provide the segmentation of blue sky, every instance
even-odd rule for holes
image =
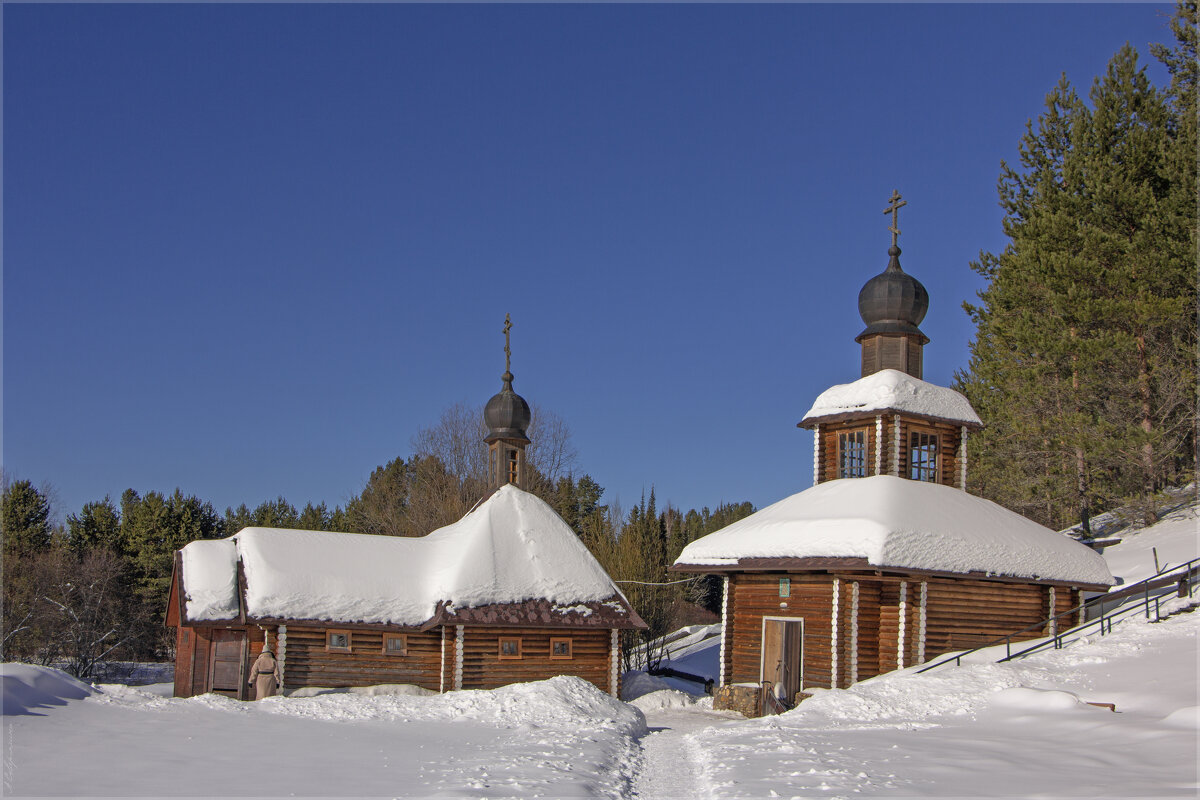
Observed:
[[[925,379],[945,385],[967,361],[971,326],[960,305],[981,287],[968,262],[1003,245],[995,187],[1001,159],[1015,160],[1018,139],[1063,71],[1084,93],[1124,41],[1136,45],[1157,84],[1166,80],[1147,43],[1169,41],[1170,4],[983,5],[4,5],[3,12],[4,283],[3,460],[8,474],[55,486],[60,518],[104,494],[180,488],[224,507],[276,498],[344,504],[377,465],[410,452],[410,438],[454,402],[482,403],[501,386],[504,313],[513,314],[513,368],[519,393],[565,418],[586,471],[627,507],[648,489],[683,509],[746,499],[761,507],[811,484],[811,434],[794,426],[823,388],[858,378],[857,290],[887,264],[887,196],[901,190],[902,265],[929,289]]]

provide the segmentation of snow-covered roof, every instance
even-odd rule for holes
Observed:
[[[848,384],[835,385],[819,395],[813,405],[804,416],[801,425],[856,413],[889,411],[902,412],[979,427],[982,422],[966,398],[954,390],[932,384],[894,369],[885,369]]]
[[[188,621],[216,621],[239,616],[235,565],[240,558],[244,573],[246,612],[252,618],[308,619],[418,626],[428,623],[439,612],[454,615],[455,609],[538,601],[542,612],[588,616],[594,610],[585,604],[603,603],[606,615],[615,612],[635,620],[617,587],[568,525],[542,500],[513,486],[505,486],[457,522],[418,538],[251,527],[225,540],[192,542],[183,548],[182,579]]]
[[[1098,585],[1115,583],[1102,557],[1089,548],[987,500],[947,486],[886,476],[828,481],[791,496],[686,546],[677,560],[676,565],[727,567],[749,558],[858,558],[873,566],[966,574],[973,573]]]

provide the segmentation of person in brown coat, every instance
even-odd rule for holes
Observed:
[[[279,680],[279,673],[278,664],[269,648],[265,648],[252,665],[248,684],[255,687],[257,699],[273,696],[276,692]]]

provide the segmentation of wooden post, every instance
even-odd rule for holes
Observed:
[[[899,594],[898,634],[897,641],[897,668],[904,669],[907,604],[907,581],[900,581]]]
[[[890,468],[890,475],[900,477],[899,467],[900,461],[901,431],[900,418],[900,414],[894,414],[893,421],[892,456]]]
[[[284,623],[278,626],[277,632],[276,649],[277,650],[276,657],[280,679],[279,686],[281,690],[284,686],[286,676],[285,674],[286,658],[287,636],[287,627]]]
[[[614,698],[618,698],[619,686],[618,682],[619,676],[620,650],[619,630],[614,628],[610,633],[610,693]]]
[[[917,657],[916,663],[921,664],[925,662],[926,617],[927,612],[926,608],[927,604],[928,585],[927,581],[922,581],[920,592],[920,602],[918,614],[918,624]]]
[[[967,491],[967,446],[968,430],[966,426],[961,426],[960,431],[960,447],[959,460],[960,484],[959,488],[964,491]]]
[[[1048,629],[1048,635],[1052,636],[1056,636],[1058,632],[1058,621],[1056,615],[1056,586],[1048,586],[1048,596],[1049,614],[1047,615],[1049,620]]]
[[[440,657],[439,692],[444,694],[446,679],[446,625],[441,625],[441,636]]]
[[[456,625],[455,662],[454,688],[460,691],[463,687],[463,661],[465,626],[461,625]]]
[[[882,475],[883,418],[881,414],[876,416],[875,449],[875,475]]]
[[[813,429],[814,435],[813,458],[813,486],[817,485],[820,481],[820,460],[821,426],[818,422]]]
[[[857,682],[858,676],[858,622],[859,600],[859,582],[855,581],[851,583],[850,636],[850,656],[849,681],[851,685]]]
[[[839,618],[840,586],[840,579],[834,578],[832,586],[831,631],[831,688],[838,688],[838,672]]]
[[[721,637],[719,656],[719,686],[725,686],[727,682],[726,656],[729,651],[727,642],[729,614],[730,577],[726,575],[723,579]]]

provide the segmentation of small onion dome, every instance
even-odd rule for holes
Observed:
[[[501,439],[530,443],[525,431],[531,420],[531,412],[528,403],[514,391],[512,385],[513,375],[507,371],[502,375],[503,385],[502,390],[491,398],[487,403],[484,412],[484,418],[489,431],[484,440],[489,443]]]
[[[871,278],[860,291],[858,301],[859,313],[868,327],[856,337],[856,342],[872,334],[913,334],[920,336],[923,344],[930,340],[917,327],[926,315],[929,302],[928,294],[924,286],[915,278],[902,270],[899,262],[900,248],[893,244],[888,250],[890,261],[885,271]]]

